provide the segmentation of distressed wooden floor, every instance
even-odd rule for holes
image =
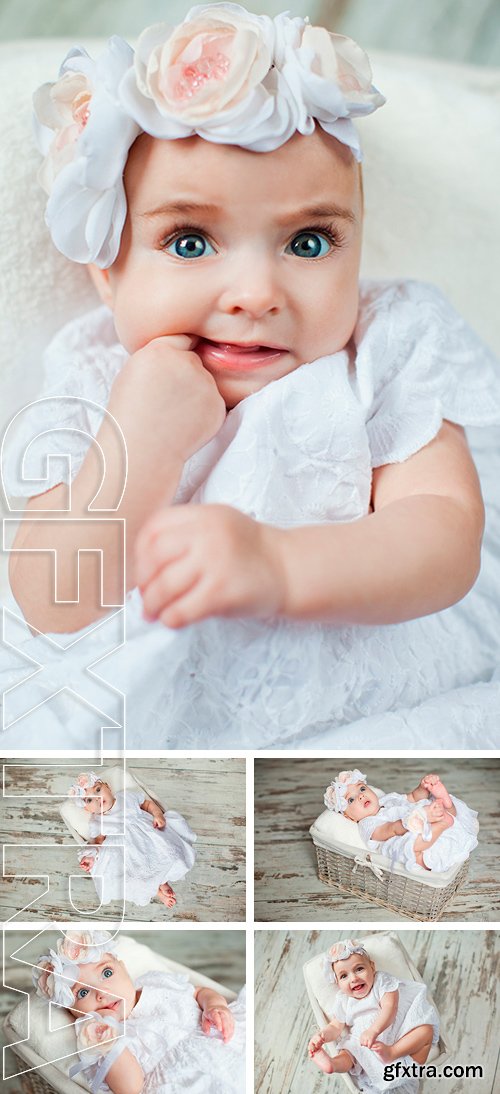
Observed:
[[[203,930],[176,930],[134,931],[127,928],[125,933],[156,951],[215,979],[234,991],[239,991],[245,980],[245,931]],[[31,987],[29,970],[24,966],[9,962],[9,955],[28,941],[30,934],[19,930],[7,930],[6,935],[6,966],[9,971],[6,980],[17,989],[26,990]],[[19,997],[5,989],[0,988],[0,1049],[3,1043],[3,1017],[19,1002]],[[44,935],[42,947],[38,938],[24,956],[28,959],[32,953],[35,961],[43,948],[57,938],[54,932],[47,931]],[[3,1081],[0,1087],[1,1094],[21,1094],[19,1078]],[[9,1056],[7,1052],[6,1059],[8,1074]]]
[[[318,879],[315,850],[307,829],[323,809],[323,790],[339,770],[352,768],[354,759],[255,759],[255,920],[264,922],[275,921],[401,921],[401,916],[330,887]],[[480,829],[479,846],[471,855],[468,882],[444,912],[443,920],[500,921],[500,761],[488,759],[468,760],[439,759],[437,767],[449,789],[479,813]],[[372,782],[386,791],[408,792],[417,785],[425,772],[436,770],[436,761],[432,759],[357,759],[355,764]]]
[[[454,1049],[448,1063],[452,1066],[480,1065],[483,1069],[483,1078],[424,1079],[421,1084],[422,1094],[495,1094],[500,1090],[499,1030],[500,1026],[500,941],[497,931],[396,931],[431,991]],[[312,956],[327,949],[335,941],[349,936],[349,932],[289,931],[258,930],[255,939],[255,980],[256,984],[255,1025],[256,1055],[255,1094],[341,1094],[346,1088],[341,1077],[322,1075],[306,1056],[308,1041],[317,1028],[304,985],[302,966]]]
[[[215,922],[242,921],[245,916],[245,761],[238,759],[176,759],[130,760],[129,768],[168,807],[184,814],[197,835],[197,858],[194,868],[176,887],[178,902],[173,912],[156,901],[144,908],[126,903],[126,919],[156,923],[170,921]],[[75,843],[59,815],[59,799],[24,798],[0,797],[0,844],[14,845],[5,849],[4,873],[22,874],[20,878],[0,878],[0,919],[9,920],[17,914],[17,920],[70,920],[77,916],[68,899],[68,876],[79,872]],[[7,793],[28,794],[64,793],[78,771],[88,768],[88,761],[70,761],[76,765],[68,771],[62,766],[45,767],[40,760],[20,762],[15,771],[6,767],[5,786]],[[80,908],[88,902],[89,912],[98,905],[92,879],[82,873],[72,897]],[[117,901],[102,908],[99,919],[113,920],[120,916],[121,905]],[[36,879],[42,873],[50,876],[50,892],[44,896],[45,882]]]

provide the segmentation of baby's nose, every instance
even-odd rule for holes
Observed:
[[[249,255],[237,264],[233,265],[225,288],[221,295],[219,303],[220,309],[227,314],[245,313],[257,321],[268,315],[280,313],[284,306],[285,299],[278,273],[271,259]]]

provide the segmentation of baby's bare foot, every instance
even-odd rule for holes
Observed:
[[[452,808],[452,800],[447,790],[438,775],[431,774],[422,779],[422,784],[433,796],[435,798],[442,801],[446,809]]]
[[[163,883],[158,890],[158,898],[166,907],[173,907],[176,903],[176,896],[171,886],[167,883]]]
[[[325,1052],[323,1048],[319,1048],[311,1057],[313,1061],[325,1074],[346,1073],[354,1066],[354,1061],[351,1055],[345,1050],[340,1051],[336,1056],[332,1058]]]
[[[383,1063],[391,1063],[394,1057],[393,1046],[388,1045],[381,1041],[377,1041],[372,1045],[372,1049]]]

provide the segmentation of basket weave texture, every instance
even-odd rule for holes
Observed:
[[[39,1071],[34,1070],[23,1075],[18,1076],[23,1094],[57,1094],[54,1087],[49,1084],[41,1075]],[[18,1062],[20,1071],[26,1067],[26,1061],[9,1045],[10,1050]]]
[[[466,861],[454,879],[444,888],[436,888],[414,879],[410,879],[390,871],[384,871],[382,878],[377,877],[369,866],[357,865],[348,856],[326,849],[315,844],[318,863],[318,873],[320,880],[328,884],[415,920],[432,921],[440,918],[445,908],[459,889],[464,885],[468,874],[468,861]]]

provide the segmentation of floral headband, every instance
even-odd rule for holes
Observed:
[[[333,963],[337,961],[347,960],[352,954],[357,953],[368,958],[367,952],[361,941],[350,939],[332,945],[324,957],[324,973],[329,983],[336,984],[337,978],[333,968]]]
[[[93,772],[81,773],[70,787],[68,791],[68,796],[74,799],[75,804],[83,809],[85,804],[84,799],[88,794],[88,790],[101,781],[100,777]]]
[[[329,810],[344,813],[347,808],[346,792],[347,786],[366,781],[366,776],[357,769],[340,772],[339,774],[326,790],[324,796],[324,804]]]
[[[74,1005],[73,985],[80,979],[79,965],[98,962],[105,953],[114,953],[117,947],[108,931],[69,931],[64,938],[58,940],[56,950],[50,949],[48,954],[40,956],[33,971],[32,976],[37,995],[41,998],[65,1007],[70,1007]]]
[[[135,53],[121,37],[113,36],[96,62],[80,46],[70,50],[61,66],[57,82],[42,85],[34,95],[35,137],[44,159],[38,179],[49,196],[45,217],[55,246],[72,261],[110,267],[117,256],[127,208],[122,175],[130,148],[141,131],[168,140],[197,135],[210,142],[236,145],[257,152],[271,151],[281,146],[297,131],[307,136],[315,130],[315,122],[351,150],[358,161],[362,159],[359,139],[351,119],[371,113],[386,101],[373,84],[368,55],[351,39],[308,24],[308,20],[283,13],[274,18],[252,14],[238,4],[220,3],[192,7],[180,25],[155,24],[141,33]]]

